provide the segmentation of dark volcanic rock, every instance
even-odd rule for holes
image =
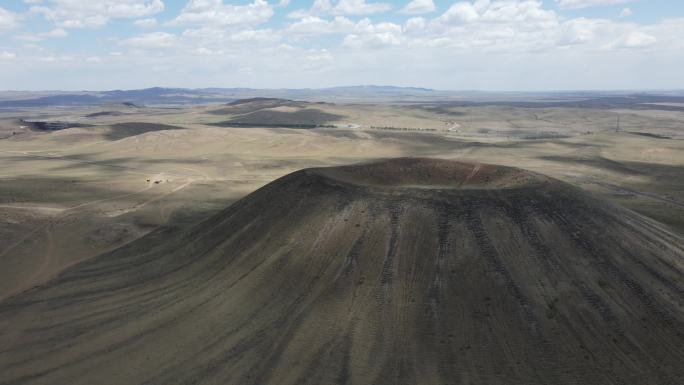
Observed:
[[[46,131],[57,131],[75,127],[87,127],[88,125],[81,124],[72,122],[60,121],[22,121],[25,123],[30,125],[39,130]]]
[[[607,203],[565,183],[519,169],[427,159],[400,159],[364,165],[302,170],[270,183],[212,218],[185,230],[161,230],[114,252],[105,254],[69,269],[48,284],[0,303],[0,383],[55,384],[478,384],[684,384],[684,242],[661,225],[622,208]]]

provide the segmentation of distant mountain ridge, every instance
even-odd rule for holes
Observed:
[[[186,104],[226,103],[241,99],[260,98],[258,97],[289,99],[295,98],[309,100],[325,97],[365,97],[380,94],[396,96],[405,96],[410,98],[412,94],[434,94],[438,97],[445,92],[425,88],[386,86],[364,85],[358,86],[337,87],[316,89],[262,89],[240,88],[203,88],[193,89],[156,87],[132,90],[88,91],[78,91],[68,92],[58,91],[24,92],[20,91],[0,92],[0,107],[25,107],[91,105],[100,105],[105,103],[122,102],[163,105]]]
[[[281,89],[223,88],[200,88],[196,89],[156,87],[132,90],[86,91],[0,91],[0,108],[17,108],[75,106],[97,106],[110,103],[132,103],[138,105],[172,106],[228,103],[243,99],[266,98],[291,99],[306,101],[358,102],[431,103],[455,103],[454,106],[501,104],[523,107],[548,107],[565,106],[569,102],[574,107],[605,108],[630,106],[652,103],[684,103],[684,91],[623,92],[613,91],[504,92],[464,91],[437,90],[426,88],[377,85],[360,85],[323,88]],[[669,106],[669,108],[683,108],[680,106]]]

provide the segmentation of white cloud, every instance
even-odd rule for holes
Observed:
[[[37,60],[46,63],[70,62],[74,61],[75,57],[68,55],[49,55],[47,56],[41,56],[37,58]]]
[[[391,4],[380,2],[373,2],[369,3],[364,0],[339,0],[335,5],[329,0],[315,0],[310,9],[301,9],[290,13],[287,17],[294,18],[303,18],[311,16],[327,15],[346,16],[361,16],[385,12],[392,8]]]
[[[14,28],[18,23],[18,17],[16,14],[1,7],[0,8],[0,32]]]
[[[337,16],[331,20],[328,20],[313,16],[310,16],[290,25],[285,31],[286,35],[298,37],[311,37],[320,36],[326,34],[338,34],[345,35],[342,45],[348,47],[356,48],[390,46],[395,46],[399,45],[404,41],[403,34],[403,28],[399,25],[392,23],[384,22],[373,24],[370,19],[365,18],[355,22],[344,16]]]
[[[254,49],[260,47],[267,46],[280,40],[281,36],[280,32],[269,29],[237,29],[214,27],[204,27],[196,29],[188,29],[183,32],[182,36],[187,46],[195,47],[199,47],[203,50],[202,54],[209,54],[210,52],[214,55],[218,52],[223,52],[229,49],[243,49],[238,47],[249,46]]]
[[[604,6],[623,4],[635,1],[636,0],[557,0],[559,7],[563,9],[579,9],[591,7]]]
[[[537,23],[541,21],[554,21],[558,18],[554,11],[544,9],[542,1],[534,0],[501,0],[497,1],[481,0],[477,0],[473,2],[462,1],[454,4],[438,19],[443,23],[468,23],[478,21],[478,22],[497,23],[532,22]]]
[[[45,34],[45,36],[52,38],[58,38],[65,37],[69,35],[68,32],[61,28],[56,28]]]
[[[427,23],[425,27],[420,31],[421,37],[411,41],[411,45],[440,46],[446,46],[465,49],[481,49],[491,51],[529,51],[553,47],[562,29],[562,21],[554,11],[544,9],[540,1],[529,0],[523,1],[508,0],[498,1],[479,0],[474,2],[460,2],[453,5],[444,13]]]
[[[625,8],[620,12],[619,17],[622,18],[628,17],[633,15],[633,11],[629,8]]]
[[[293,35],[308,35],[313,36],[334,33],[345,33],[352,32],[355,28],[355,23],[343,16],[338,16],[331,20],[327,20],[314,16],[308,16],[299,21],[292,24],[286,29],[286,32]]]
[[[619,23],[605,19],[589,19],[585,18],[563,19],[553,11],[545,8],[540,0],[502,0],[496,1],[478,0],[473,2],[457,2],[441,15],[430,19],[419,17],[409,18],[403,26],[388,22],[373,23],[368,18],[355,22],[344,16],[327,19],[317,16],[308,16],[288,26],[283,32],[284,36],[297,40],[301,37],[313,38],[325,34],[338,34],[345,35],[342,42],[343,46],[357,48],[388,46],[423,47],[437,47],[486,52],[531,52],[550,51],[580,46],[592,50],[621,49],[655,43],[639,35],[628,38],[629,34],[638,30],[638,25]],[[659,33],[648,33],[655,37]]]
[[[644,32],[638,31],[632,31],[622,36],[611,44],[610,43],[609,48],[624,49],[639,49],[648,48],[654,45],[658,40],[657,38]]]
[[[326,13],[330,11],[333,7],[331,0],[315,0],[311,8],[312,13],[316,14],[321,13]]]
[[[97,56],[84,45],[73,51],[63,48],[63,44],[38,46],[10,40],[0,48],[0,58],[10,71],[0,71],[0,81],[7,87],[31,83],[35,87],[77,86],[60,80],[60,71],[83,67],[83,77],[98,73],[96,78],[83,80],[102,88],[141,87],[170,81],[192,87],[222,85],[268,87],[299,87],[378,82],[400,84],[407,81],[406,73],[418,73],[409,81],[427,87],[482,88],[616,87],[624,88],[642,85],[653,87],[682,83],[684,72],[677,64],[684,61],[684,18],[651,23],[616,18],[621,6],[607,10],[614,18],[577,17],[557,11],[556,2],[543,0],[454,0],[441,13],[401,18],[403,22],[390,22],[398,16],[394,13],[370,16],[346,15],[354,5],[363,7],[388,0],[347,1],[317,0],[298,17],[282,27],[266,24],[281,0],[251,0],[192,0],[172,24],[183,26],[184,31],[173,34],[154,30],[122,40],[109,36],[115,46]],[[142,16],[125,23],[128,27],[145,25],[154,16]],[[402,13],[411,0],[401,0],[395,8]],[[642,71],[657,62],[659,71]],[[61,32],[51,32],[39,38],[57,37]],[[44,0],[42,4],[54,8],[55,0]],[[73,35],[89,32],[68,30]]]
[[[568,46],[582,44],[586,44],[599,39],[607,31],[612,29],[612,22],[604,19],[596,19],[576,18],[578,19],[567,20],[561,27],[557,42],[558,45],[563,46]]]
[[[167,48],[175,46],[178,44],[178,39],[176,35],[164,32],[153,32],[139,35],[122,41],[119,43],[124,46],[128,46],[138,48]]]
[[[29,34],[21,35],[17,36],[18,39],[28,41],[40,41],[52,38],[61,38],[66,37],[70,34],[67,31],[61,28],[56,28],[48,32],[43,33]]]
[[[47,5],[38,5],[30,7],[31,13],[41,14],[48,20],[55,22],[56,25],[63,28],[95,28],[105,26],[111,19],[126,18],[137,18],[152,15],[160,12],[164,10],[164,3],[160,0],[92,0],[88,1],[76,0],[49,0]]]
[[[445,23],[463,23],[472,22],[478,19],[480,16],[478,12],[472,4],[467,2],[460,2],[453,5],[439,18],[440,22]]]
[[[400,11],[400,13],[407,14],[421,14],[433,12],[436,8],[434,2],[431,0],[413,0],[407,4]]]
[[[157,26],[158,22],[157,22],[156,18],[146,18],[144,19],[140,19],[135,21],[134,24],[139,27],[142,28],[151,28]]]
[[[0,60],[12,60],[16,58],[16,54],[12,52],[4,51],[0,51]]]
[[[369,48],[391,46],[399,46],[402,42],[402,31],[401,26],[391,23],[380,23],[375,25],[369,24],[363,30],[358,33],[348,35],[344,38],[343,45],[348,47],[357,48]]]
[[[302,9],[289,13],[288,16],[290,18],[305,18],[309,17],[322,15],[330,13],[333,7],[330,0],[314,0],[312,6],[308,9]]]
[[[273,15],[273,7],[264,0],[255,0],[251,3],[246,5],[236,5],[224,4],[222,0],[190,0],[179,16],[178,16],[168,24],[173,26],[188,25],[215,26],[226,26],[257,25],[268,21]]]
[[[391,9],[391,5],[384,3],[368,3],[364,0],[340,0],[333,9],[333,14],[340,15],[366,15],[384,12]]]
[[[196,49],[196,52],[201,55],[214,56],[221,55],[225,52],[221,50],[214,50],[204,47],[200,47]]]
[[[469,2],[462,1],[454,4],[441,15],[431,19],[420,17],[409,18],[402,26],[390,23],[372,23],[367,19],[355,23],[347,19],[329,21],[315,17],[307,18],[291,25],[287,32],[313,35],[325,33],[347,33],[342,45],[349,47],[360,48],[386,46],[402,46],[410,48],[438,48],[482,53],[501,52],[521,54],[539,52],[558,52],[569,49],[590,52],[610,50],[641,49],[658,45],[673,47],[683,46],[672,37],[681,36],[684,22],[672,22],[669,27],[651,30],[634,23],[623,23],[610,20],[584,18],[564,19],[550,9],[545,9],[542,2],[537,0],[478,0]]]
[[[263,29],[259,30],[243,30],[236,33],[231,34],[229,37],[230,40],[236,42],[261,43],[274,42],[280,40],[280,36],[271,29]]]
[[[323,61],[325,62],[329,62],[333,60],[333,57],[327,50],[323,49],[323,50],[316,51],[318,50],[313,50],[306,55],[306,59],[310,61],[319,62]]]
[[[658,40],[657,46],[661,51],[677,53],[675,52],[684,53],[684,42],[681,37],[684,36],[684,18],[674,19],[666,20],[657,24],[641,26],[639,29],[643,32],[653,36]]]
[[[427,23],[427,19],[423,17],[410,17],[405,23],[405,29],[408,30],[419,30],[424,28],[425,27]]]
[[[331,63],[332,65],[334,59],[332,54],[325,49],[320,50],[311,50],[307,52],[303,55],[303,59],[301,63],[302,70],[313,72],[323,72],[330,69]]]

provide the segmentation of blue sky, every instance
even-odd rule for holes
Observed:
[[[154,86],[291,88],[320,87],[359,84],[379,84],[454,89],[509,90],[608,89],[684,89],[684,1],[664,0],[483,0],[468,1],[420,0],[388,1],[352,0],[251,0],[0,0],[0,89],[38,90],[43,89],[128,89]]]

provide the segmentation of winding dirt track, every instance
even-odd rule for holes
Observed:
[[[366,165],[302,170],[267,185],[217,215],[189,229],[157,231],[122,248],[76,265],[45,285],[0,303],[0,384],[604,384],[684,384],[684,241],[657,223],[597,199],[567,184],[517,169],[425,159],[400,159]]]

